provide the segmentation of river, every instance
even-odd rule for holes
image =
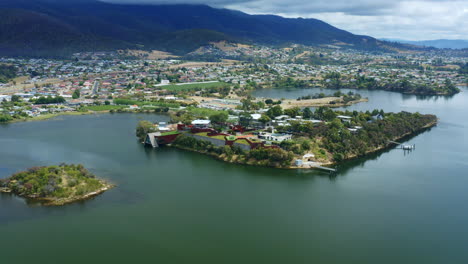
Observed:
[[[34,166],[57,164],[61,162],[82,163],[94,173],[115,183],[117,187],[92,200],[62,207],[40,207],[8,194],[0,194],[0,263],[283,263],[467,263],[468,227],[467,193],[468,181],[468,90],[464,87],[463,92],[452,97],[419,97],[379,91],[359,91],[371,101],[349,107],[354,110],[416,111],[435,114],[441,119],[437,126],[409,140],[410,144],[416,144],[416,150],[407,154],[397,148],[342,164],[338,173],[334,175],[319,171],[282,170],[227,164],[202,155],[168,148],[150,149],[142,147],[134,138],[134,128],[139,120],[166,121],[168,117],[151,114],[114,114],[59,117],[48,121],[18,123],[0,126],[0,178],[5,178],[18,171]],[[258,90],[257,96],[293,98],[319,91],[298,89],[290,91],[278,90]]]

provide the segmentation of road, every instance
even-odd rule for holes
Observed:
[[[99,82],[97,81],[95,81],[93,85],[92,94],[94,95],[98,93],[99,87]]]

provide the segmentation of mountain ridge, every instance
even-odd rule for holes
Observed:
[[[76,51],[110,50],[130,48],[155,49],[181,54],[187,53],[209,43],[224,40],[245,43],[254,43],[270,45],[293,43],[308,45],[322,45],[331,44],[365,50],[388,51],[395,48],[409,48],[403,44],[394,44],[366,36],[356,35],[316,19],[286,18],[274,15],[250,15],[236,10],[212,8],[206,5],[189,5],[185,4],[171,5],[115,4],[93,0],[76,0],[65,2],[54,0],[1,0],[0,5],[0,13],[4,14],[4,18],[0,21],[0,56],[31,56],[66,55]],[[34,24],[26,22],[33,20]]]

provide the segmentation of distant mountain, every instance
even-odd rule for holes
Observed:
[[[388,41],[392,41],[405,44],[409,44],[421,46],[438,48],[443,49],[463,49],[468,48],[468,40],[464,40],[458,39],[454,40],[448,39],[426,40],[418,41],[414,41],[398,39],[383,39],[381,40]]]
[[[356,35],[337,28],[317,19],[293,19],[270,15],[250,15],[234,10],[212,8],[204,5],[147,5],[115,4],[89,0],[0,0],[0,55],[21,56],[65,56],[78,51],[109,50],[126,48],[155,49],[181,54],[187,53],[211,42],[225,40],[229,41],[278,45],[292,43],[311,45],[330,44],[365,50],[395,50],[409,48],[409,46],[381,41],[371,37]]]

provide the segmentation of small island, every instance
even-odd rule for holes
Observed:
[[[33,167],[25,171],[17,173],[6,179],[0,179],[0,192],[10,193],[35,201],[39,201],[42,205],[51,206],[59,206],[91,198],[111,189],[113,185],[99,179],[80,164],[76,165],[70,164],[62,164],[55,166]]]

